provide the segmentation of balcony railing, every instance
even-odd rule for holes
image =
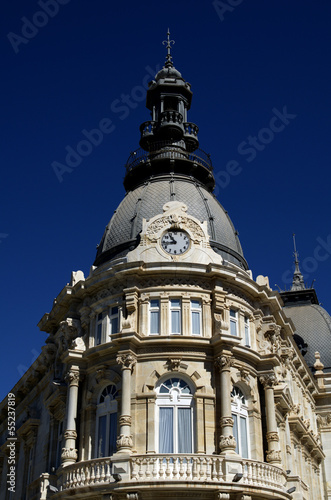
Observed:
[[[209,171],[212,171],[212,162],[209,154],[200,149],[196,149],[193,153],[188,152],[185,148],[167,141],[163,141],[152,144],[152,150],[148,152],[141,148],[131,153],[125,165],[127,173],[139,165],[140,165],[149,161],[166,158],[173,159],[182,159],[191,161],[201,165]]]
[[[217,455],[164,455],[156,454],[154,455],[134,455],[130,457],[130,471],[125,483],[164,482],[176,481],[206,483],[213,484],[231,482],[233,478],[227,477],[225,472],[227,468],[227,459]],[[111,472],[111,457],[81,462],[65,467],[61,473],[58,483],[59,491],[82,487],[101,486],[114,482]],[[243,474],[240,484],[250,487],[265,488],[276,490],[280,493],[284,491],[284,486],[286,477],[284,471],[278,467],[262,462],[234,457],[231,461]]]

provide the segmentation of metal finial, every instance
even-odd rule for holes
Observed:
[[[167,40],[165,40],[161,43],[164,45],[166,45],[167,51],[167,53],[165,67],[173,67],[171,52],[171,45],[175,44],[175,42],[174,40],[170,40],[170,32],[168,27],[167,38]]]
[[[300,270],[299,265],[298,253],[296,247],[295,233],[293,233],[294,254],[294,258],[295,268],[294,272],[292,285],[291,290],[302,290],[306,288],[304,282],[303,276]]]

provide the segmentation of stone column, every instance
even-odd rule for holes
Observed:
[[[66,466],[76,462],[77,458],[76,439],[77,439],[76,424],[79,380],[79,370],[70,369],[67,373],[65,377],[66,382],[69,384],[68,391],[66,414],[66,430],[64,434],[65,444],[61,456],[62,466]]]
[[[133,368],[136,363],[136,357],[129,353],[127,354],[119,355],[116,360],[121,366],[122,372],[122,391],[121,414],[119,419],[120,433],[117,440],[117,446],[118,452],[126,452],[131,451],[133,444],[131,432],[131,425],[132,421],[131,412],[131,373]]]
[[[233,427],[234,423],[231,411],[231,384],[230,371],[232,364],[232,355],[229,353],[225,353],[216,359],[216,365],[220,371],[220,385],[221,393],[220,412],[221,414],[220,419],[221,433],[219,445],[221,453],[224,454],[235,453],[236,443],[233,433]]]
[[[276,377],[274,373],[270,373],[260,377],[260,380],[264,388],[265,392],[266,417],[267,431],[266,437],[268,444],[268,449],[266,453],[267,457],[266,458],[268,463],[276,465],[281,463],[281,454],[279,448],[279,439],[277,427],[274,398],[274,387],[277,383]]]

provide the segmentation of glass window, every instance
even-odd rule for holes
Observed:
[[[236,336],[238,335],[238,314],[236,310],[230,309],[230,331],[231,335]]]
[[[160,332],[160,301],[156,299],[154,299],[150,301],[150,334],[159,334]]]
[[[114,384],[109,384],[102,392],[99,399],[99,403],[97,409],[97,428],[96,457],[104,457],[111,456],[116,450],[117,422],[117,402],[115,398],[119,395]]]
[[[245,337],[245,344],[246,346],[250,347],[250,333],[249,318],[247,317],[244,318]]]
[[[248,439],[248,415],[246,403],[245,398],[242,392],[239,388],[235,387],[231,393],[231,397],[232,401],[231,405],[232,413],[232,417],[234,421],[233,434],[235,438],[236,442],[236,452],[244,458],[249,458]]]
[[[107,316],[106,312],[101,312],[97,314],[96,323],[96,332],[95,341],[96,345],[98,345],[106,341],[106,334],[107,326],[106,319],[107,321]]]
[[[191,322],[192,334],[195,335],[201,335],[201,302],[197,300],[191,300]]]
[[[171,333],[174,334],[181,334],[181,303],[180,299],[171,299],[170,301],[171,329]]]
[[[111,335],[119,332],[119,310],[118,306],[115,306],[110,308],[110,314],[109,318],[110,328],[109,335]]]
[[[158,433],[158,447],[159,453],[193,453],[193,423],[192,419],[193,413],[193,401],[191,389],[184,380],[175,377],[170,378],[163,382],[159,388],[157,401],[159,426]]]

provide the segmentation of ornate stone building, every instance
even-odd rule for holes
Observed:
[[[318,304],[315,292],[304,287],[298,264],[291,291],[280,294],[269,287],[268,278],[260,276],[254,281],[245,259],[236,233],[227,213],[213,195],[214,181],[210,157],[198,148],[198,127],[187,120],[192,98],[190,85],[173,66],[168,35],[166,64],[149,85],[146,104],[152,119],[141,125],[140,149],[131,155],[127,163],[124,183],[127,193],[105,230],[90,274],[85,278],[81,271],[73,272],[70,285],[65,286],[38,325],[49,335],[41,354],[1,404],[1,500],[17,499],[28,500],[46,499],[135,500],[180,498],[247,500],[278,499],[331,500],[331,318]],[[16,404],[16,445],[15,493],[9,491],[11,442],[8,432],[7,410],[14,395]]]

